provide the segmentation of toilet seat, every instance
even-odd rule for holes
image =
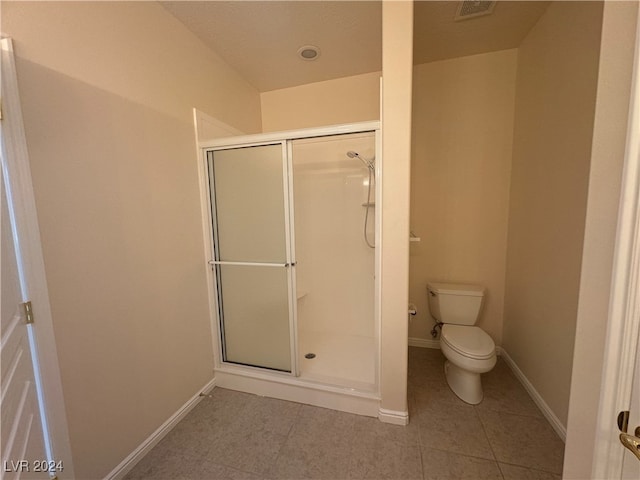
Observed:
[[[479,327],[446,324],[442,326],[441,337],[441,341],[457,353],[465,357],[480,360],[484,360],[489,359],[495,356],[495,344],[491,337]]]

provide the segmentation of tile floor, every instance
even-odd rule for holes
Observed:
[[[494,370],[483,377],[485,398],[479,406],[470,406],[459,400],[447,387],[443,371],[444,358],[440,351],[411,347],[409,355],[409,392],[410,424],[406,427],[383,424],[376,419],[216,388],[210,398],[206,398],[186,417],[126,476],[126,480],[151,479],[399,479],[549,480],[561,478],[564,445],[505,363],[500,358]]]

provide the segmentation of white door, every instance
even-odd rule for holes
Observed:
[[[625,312],[627,328],[626,333],[632,340],[635,336],[635,342],[629,342],[626,358],[633,368],[626,381],[631,384],[630,398],[627,406],[629,413],[627,432],[620,435],[621,443],[626,447],[623,454],[621,478],[627,480],[640,480],[640,309],[640,113],[640,9],[638,9],[636,25],[636,49],[634,57],[634,68],[630,107],[629,130],[627,140],[626,176],[630,177],[625,182],[621,220],[628,218],[628,238],[627,255],[622,257],[623,264],[630,266],[627,281],[627,307]],[[624,250],[624,238],[618,240],[620,250]],[[618,390],[624,390],[625,385],[618,385]],[[619,234],[625,230],[620,229]]]
[[[0,155],[1,163],[0,186],[0,291],[0,379],[1,389],[0,480],[57,477],[61,480],[74,477],[67,423],[43,259],[21,109],[11,39],[0,39],[1,108],[0,131]],[[25,308],[28,300],[33,307],[33,315],[27,315]],[[35,323],[26,324],[27,317],[35,317]]]
[[[629,450],[625,449],[623,457],[622,473],[621,478],[625,480],[636,480],[640,479],[640,446],[632,442],[640,442],[640,354],[636,350],[636,359],[631,398],[630,404],[628,428],[628,434],[635,438],[628,438],[629,443],[629,447],[633,448],[637,451],[639,456],[637,457]]]
[[[1,410],[2,479],[33,478],[48,478],[49,465],[45,449],[44,436],[38,405],[35,376],[32,361],[26,313],[24,309],[14,242],[3,172],[0,183],[1,197],[1,240],[1,255],[0,259],[1,271],[0,285],[1,290],[0,351],[1,361]]]
[[[621,193],[609,305],[607,332],[603,362],[601,389],[595,440],[592,449],[585,452],[585,459],[592,458],[592,478],[612,479],[640,479],[640,449],[636,442],[640,442],[640,429],[635,433],[640,424],[640,113],[640,9],[637,13],[633,79],[631,89],[624,171],[622,177]],[[629,416],[625,422],[624,416],[627,411]],[[612,16],[614,10],[608,10]]]

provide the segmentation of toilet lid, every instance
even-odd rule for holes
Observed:
[[[495,355],[495,344],[491,337],[479,327],[473,326],[452,325],[446,324],[442,326],[441,339],[451,348],[464,356],[477,359],[486,359]]]

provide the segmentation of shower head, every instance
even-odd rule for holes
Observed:
[[[354,151],[349,151],[345,154],[350,158],[357,158],[363,162],[363,164],[373,171],[375,170],[375,165],[373,160],[369,160],[362,157],[356,152]]]

